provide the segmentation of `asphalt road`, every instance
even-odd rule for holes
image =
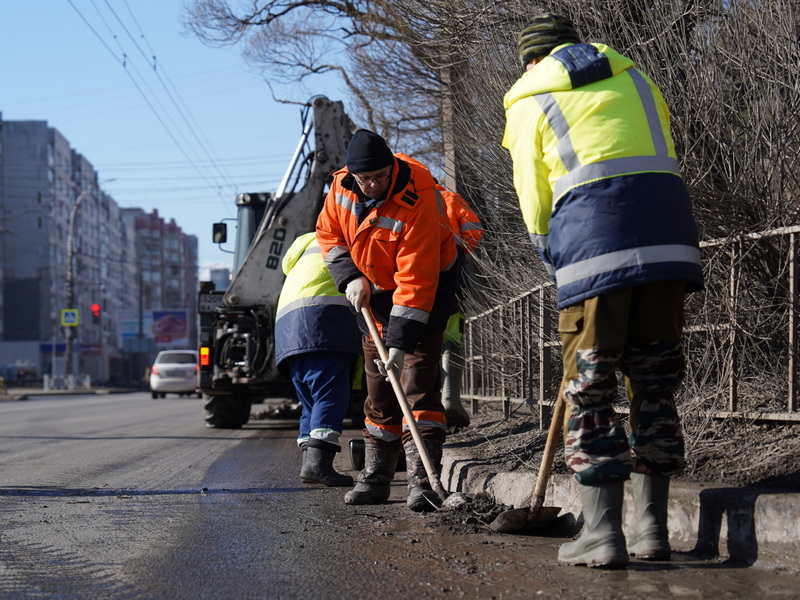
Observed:
[[[630,598],[799,598],[800,580],[796,573],[749,568],[677,555],[671,563],[633,563],[624,571],[605,571],[559,565],[555,557],[563,536],[507,536],[479,530],[471,534],[442,526],[438,517],[413,514],[405,508],[403,475],[397,477],[389,504],[356,508],[342,503],[343,490],[302,485],[298,477],[300,458],[295,442],[295,421],[255,421],[238,431],[204,429],[200,400],[174,397],[154,401],[145,393],[113,395],[39,396],[25,401],[0,403],[0,598],[336,599],[369,598],[403,599]],[[336,467],[348,471],[350,462],[339,454]],[[345,439],[360,434],[347,429]]]

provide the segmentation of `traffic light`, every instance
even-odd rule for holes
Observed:
[[[93,321],[95,323],[100,323],[101,315],[101,305],[98,303],[93,303],[90,307],[92,315]]]

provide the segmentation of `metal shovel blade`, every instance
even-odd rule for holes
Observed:
[[[509,510],[501,513],[496,517],[490,525],[493,532],[501,533],[518,532],[537,529],[544,527],[551,523],[558,515],[561,511],[561,507],[540,507],[536,509],[532,509],[529,507],[524,507]]]
[[[565,409],[563,395],[560,391],[557,397],[540,468],[531,498],[531,503],[529,507],[513,509],[500,513],[489,526],[493,531],[502,533],[522,531],[536,529],[545,526],[555,519],[561,511],[561,507],[543,507],[546,488],[554,460],[559,432],[563,424]]]

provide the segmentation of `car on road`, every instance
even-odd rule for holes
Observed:
[[[152,398],[165,398],[167,393],[174,393],[182,396],[196,394],[198,398],[203,396],[197,389],[198,352],[194,350],[165,350],[158,353],[150,371],[149,382]]]

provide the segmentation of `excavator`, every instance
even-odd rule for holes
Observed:
[[[204,397],[204,417],[207,428],[239,429],[250,420],[252,405],[268,398],[293,397],[292,386],[278,372],[274,359],[274,326],[277,301],[285,278],[282,269],[282,259],[296,237],[313,230],[324,201],[327,184],[333,172],[345,165],[347,146],[354,128],[340,101],[332,101],[323,96],[315,96],[303,107],[301,136],[289,166],[276,192],[239,194],[236,198],[237,209],[232,278],[227,290],[217,290],[211,281],[199,282],[198,311],[199,358],[198,390]],[[214,241],[219,244],[227,243],[227,223],[221,222],[213,225]]]

